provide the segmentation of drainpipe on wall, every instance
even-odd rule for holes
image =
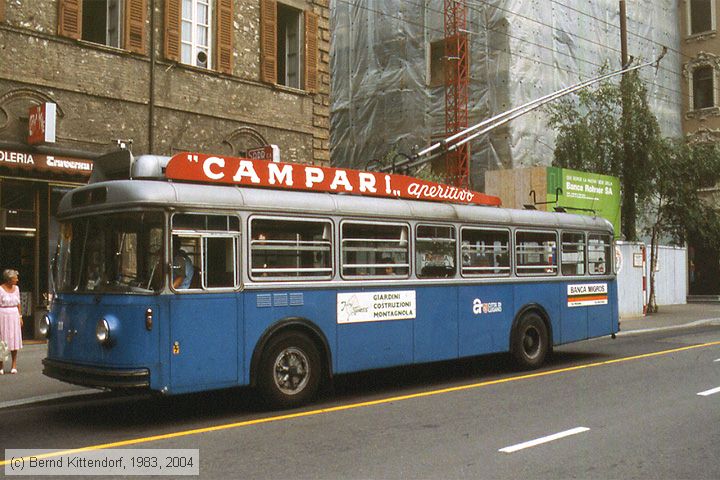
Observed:
[[[155,80],[156,58],[155,35],[155,0],[151,0],[150,3],[151,12],[150,19],[150,67],[149,90],[149,102],[148,135],[148,154],[154,154],[154,143],[155,91]]]

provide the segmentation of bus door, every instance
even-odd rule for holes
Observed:
[[[571,281],[563,285],[560,295],[560,303],[565,306],[561,310],[561,323],[560,342],[565,343],[588,338],[588,313],[583,296],[589,288],[589,283],[582,279],[572,277],[587,277],[586,262],[586,247],[585,234],[581,232],[562,232],[561,239],[562,252],[561,257],[561,274]]]
[[[415,289],[393,287],[392,282],[409,278],[409,228],[408,224],[353,221],[343,221],[341,225],[341,275],[346,279],[359,282],[355,288],[337,293],[337,371],[341,373],[413,363],[413,337],[414,325],[417,314]],[[370,289],[364,281],[382,280],[388,282],[387,286]]]
[[[238,285],[238,270],[237,259],[238,235],[208,233],[198,234],[173,234],[172,289],[174,293],[170,300],[170,370],[171,388],[176,392],[199,390],[210,387],[223,387],[237,384],[243,355],[241,349],[242,320],[238,294],[235,290]]]
[[[510,248],[510,233],[509,229],[490,228],[462,227],[461,232],[461,275],[468,280],[468,285],[460,286],[458,299],[460,324],[459,331],[459,356],[469,356],[507,350],[509,336],[514,314],[513,303],[514,299],[512,286],[507,281],[511,274]]]
[[[458,289],[443,280],[454,278],[457,272],[457,242],[456,227],[447,225],[418,225],[416,229],[415,244],[415,270],[418,278],[431,280],[428,285],[418,288],[418,312],[414,330],[414,359],[416,363],[458,358]]]
[[[593,290],[591,297],[593,301],[588,308],[588,337],[594,337],[608,334],[617,331],[616,318],[617,301],[616,292],[616,283],[614,279],[607,277],[613,273],[613,261],[615,257],[612,247],[612,240],[609,235],[591,234],[588,238],[588,256],[589,274],[604,277],[592,282]]]

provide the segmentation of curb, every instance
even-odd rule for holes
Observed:
[[[650,333],[663,331],[676,330],[693,327],[709,325],[715,325],[720,326],[720,318],[712,318],[710,319],[704,319],[684,324],[667,326],[665,327],[645,328],[641,328],[633,330],[621,331],[616,334],[616,336],[627,336],[645,333]]]

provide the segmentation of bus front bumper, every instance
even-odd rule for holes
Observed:
[[[43,374],[51,378],[57,379],[65,382],[83,386],[99,388],[148,388],[150,384],[150,374],[148,369],[112,369],[93,367],[68,363],[45,358],[42,362],[44,366],[43,370]]]

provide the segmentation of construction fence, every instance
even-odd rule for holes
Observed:
[[[616,246],[616,265],[618,286],[619,313],[621,318],[625,318],[642,316],[646,305],[650,286],[650,246],[639,242],[629,242],[617,241]],[[688,264],[687,247],[658,246],[658,260],[655,273],[656,300],[658,305],[685,304],[688,293]]]

